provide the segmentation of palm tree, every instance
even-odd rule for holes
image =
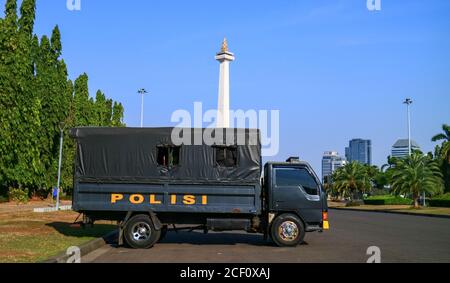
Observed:
[[[390,169],[395,166],[396,161],[397,163],[398,158],[390,156],[388,156],[387,159],[387,164],[382,165],[381,169],[379,169],[383,172],[385,172],[385,171]]]
[[[443,142],[439,152],[442,159],[447,161],[447,163],[450,163],[450,126],[446,124],[442,125],[443,133],[438,134],[433,137],[432,140],[434,142],[440,141],[442,140]]]
[[[370,178],[364,165],[358,162],[351,162],[340,168],[334,172],[332,178],[334,187],[338,192],[344,196],[349,196],[352,201],[354,196],[357,192],[365,192],[366,190],[371,188],[371,183]]]
[[[331,176],[324,176],[323,185],[324,190],[326,191],[328,195],[332,197],[333,199],[337,199],[339,196],[339,195],[334,188]]]
[[[414,207],[418,209],[419,205],[418,200],[421,192],[425,192],[432,195],[440,193],[443,191],[443,185],[442,174],[436,161],[431,159],[429,156],[416,152],[404,159],[399,159],[393,169],[393,173],[392,180],[393,178],[392,187],[393,191],[398,194],[402,193],[406,194],[409,193],[413,196],[414,202]]]
[[[392,176],[393,172],[392,172],[394,167],[397,162],[398,158],[390,156],[388,156],[387,160],[387,164],[385,164],[381,167],[380,171],[382,176],[378,176],[377,178],[381,179],[384,186],[382,187],[390,187],[390,186],[392,182]]]
[[[436,158],[440,160],[440,164],[442,173],[443,173],[446,192],[450,192],[450,126],[446,124],[442,125],[443,133],[438,134],[432,138],[432,142],[443,141],[441,146],[437,145],[435,150],[435,154]]]
[[[378,174],[380,170],[377,166],[373,165],[369,165],[365,164],[362,166],[364,166],[367,173],[370,178],[372,179]]]

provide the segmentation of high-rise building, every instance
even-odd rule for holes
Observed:
[[[352,139],[349,143],[349,148],[348,146],[345,150],[345,155],[348,162],[351,162],[356,161],[363,164],[372,165],[372,144],[371,140],[357,139]]]
[[[334,171],[339,168],[345,165],[347,162],[345,158],[341,156],[339,156],[338,152],[332,151],[328,151],[324,153],[322,160],[322,180],[324,180],[326,176],[331,176]]]
[[[408,156],[409,154],[409,143],[408,139],[400,139],[393,145],[391,155],[393,157],[400,158],[404,158]],[[416,150],[420,150],[420,146],[413,140],[411,140],[411,147],[412,151]]]

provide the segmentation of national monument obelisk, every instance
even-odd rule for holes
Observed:
[[[230,81],[229,68],[230,62],[235,60],[234,54],[229,51],[228,48],[227,39],[225,38],[222,44],[221,51],[216,55],[215,59],[220,62],[219,92],[218,100],[218,104],[217,119],[216,128],[230,128]]]

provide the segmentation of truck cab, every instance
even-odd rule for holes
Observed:
[[[309,164],[301,161],[297,158],[291,158],[284,162],[270,162],[265,165],[263,181],[263,192],[264,200],[263,206],[266,211],[269,224],[267,232],[276,243],[281,246],[297,245],[303,238],[305,232],[321,231],[329,229],[328,216],[327,197],[319,179]]]

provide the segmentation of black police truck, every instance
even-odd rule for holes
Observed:
[[[119,222],[119,244],[125,243],[134,248],[150,248],[163,237],[167,231],[184,229],[210,231],[242,230],[252,233],[261,233],[279,246],[295,246],[302,242],[306,232],[329,230],[327,199],[320,182],[310,165],[293,157],[286,162],[269,162],[262,168],[260,131],[255,129],[192,129],[170,128],[76,128],[71,130],[71,137],[76,140],[76,153],[74,175],[73,209],[83,214],[83,224],[92,224],[98,220],[111,220]]]

